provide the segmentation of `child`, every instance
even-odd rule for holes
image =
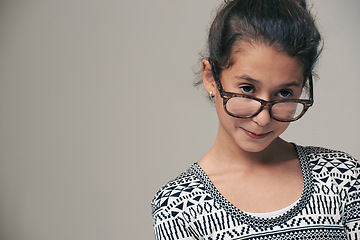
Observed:
[[[324,239],[360,239],[360,180],[359,175],[360,163],[346,153],[317,147],[306,147],[287,142],[279,137],[286,129],[290,123],[301,118],[313,103],[313,87],[312,78],[314,66],[321,51],[321,38],[312,16],[307,9],[306,2],[299,0],[232,0],[224,3],[220,8],[209,30],[208,43],[209,57],[202,61],[202,84],[215,104],[219,120],[218,133],[214,144],[204,157],[175,179],[158,191],[152,202],[154,225],[156,239]]]

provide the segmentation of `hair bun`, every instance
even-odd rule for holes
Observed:
[[[306,3],[306,0],[296,0],[305,10],[307,5]]]

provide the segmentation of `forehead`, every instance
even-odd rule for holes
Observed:
[[[278,50],[274,47],[268,46],[264,44],[250,44],[244,43],[233,52],[229,68],[222,71],[221,75],[227,78],[230,77],[234,77],[242,75],[246,75],[261,82],[278,82],[298,81],[300,82],[304,80],[303,73],[303,67],[300,61],[296,57],[292,57]]]

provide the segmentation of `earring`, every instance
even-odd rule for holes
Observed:
[[[210,90],[209,97],[210,99],[214,98],[213,92],[211,91]]]

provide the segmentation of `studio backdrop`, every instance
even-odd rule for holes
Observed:
[[[0,5],[0,240],[86,240],[153,239],[150,201],[159,187],[200,159],[214,141],[218,123],[215,109],[200,89],[193,88],[196,71],[200,70],[200,60],[209,26],[220,0],[40,0],[1,0]],[[315,84],[315,104],[301,120],[292,124],[283,136],[287,140],[302,145],[313,145],[342,150],[360,159],[360,46],[360,0],[313,0],[312,8],[324,37],[324,51],[316,70],[318,77]]]

